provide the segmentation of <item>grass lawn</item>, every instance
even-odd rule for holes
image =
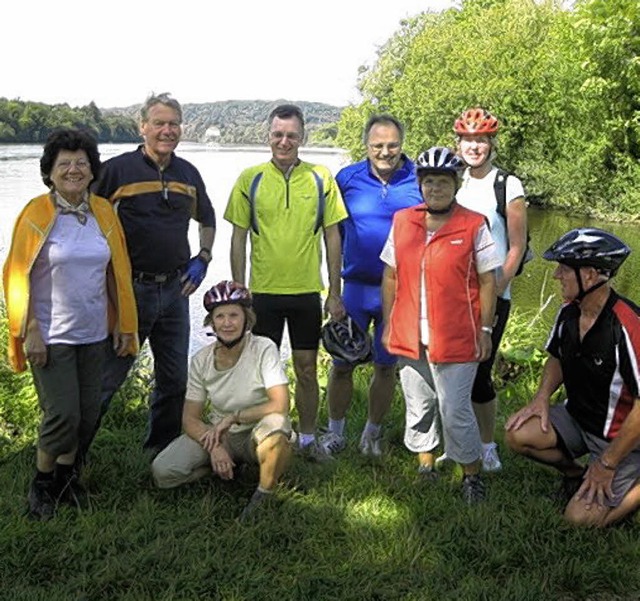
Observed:
[[[94,446],[84,480],[91,494],[91,507],[80,514],[64,507],[49,523],[30,522],[24,516],[27,489],[34,470],[35,409],[33,423],[18,436],[7,436],[7,415],[0,410],[0,567],[1,599],[12,601],[96,600],[171,601],[199,599],[244,600],[381,600],[431,601],[450,600],[552,600],[599,601],[640,599],[640,520],[636,518],[604,531],[571,529],[562,522],[560,506],[549,498],[557,484],[557,475],[501,449],[504,471],[488,477],[488,500],[479,506],[468,507],[459,498],[460,476],[455,470],[443,473],[438,483],[419,482],[415,460],[402,444],[403,410],[401,394],[397,393],[385,433],[388,455],[378,464],[364,462],[355,448],[365,417],[367,368],[358,375],[356,396],[348,422],[349,448],[331,465],[315,466],[295,459],[275,499],[251,525],[240,524],[235,520],[255,488],[257,473],[252,467],[241,471],[235,481],[227,484],[211,478],[168,492],[153,488],[148,459],[140,448],[147,413],[135,384],[115,401]],[[522,403],[524,384],[505,390],[500,420]],[[5,388],[3,403],[11,403]]]

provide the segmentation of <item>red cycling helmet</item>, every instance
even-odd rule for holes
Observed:
[[[230,304],[238,304],[245,307],[251,307],[252,303],[251,293],[247,288],[238,283],[228,280],[224,280],[215,285],[204,294],[203,301],[204,308],[209,313],[218,306]]]
[[[465,135],[485,135],[494,136],[498,133],[499,123],[497,119],[489,112],[479,107],[475,107],[467,110],[461,114],[454,124],[454,130],[456,134],[460,136]]]

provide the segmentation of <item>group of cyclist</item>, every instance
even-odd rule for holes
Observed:
[[[353,394],[353,370],[360,361],[373,361],[366,422],[357,444],[362,455],[379,459],[384,453],[382,427],[394,395],[397,367],[405,404],[405,447],[417,456],[419,478],[437,480],[442,462],[455,461],[462,469],[462,498],[472,505],[487,495],[481,473],[502,469],[495,439],[497,398],[491,372],[510,311],[510,287],[527,253],[527,217],[523,183],[495,167],[499,121],[483,108],[467,109],[454,123],[457,148],[431,147],[412,161],[403,153],[404,127],[393,115],[373,115],[363,129],[367,158],[341,170],[334,179],[326,168],[303,161],[297,156],[305,138],[304,116],[296,105],[279,105],[268,118],[271,161],[243,170],[233,188],[223,217],[233,225],[230,254],[232,279],[218,283],[204,294],[205,320],[216,339],[186,362],[189,331],[187,297],[200,286],[210,261],[216,221],[203,182],[193,166],[175,156],[183,119],[180,105],[166,94],[149,98],[142,111],[140,148],[108,162],[102,170],[84,133],[65,132],[69,138],[48,150],[54,164],[42,172],[51,192],[31,202],[19,218],[4,273],[13,366],[22,370],[30,360],[43,413],[35,476],[29,492],[29,512],[36,519],[50,519],[61,501],[81,506],[84,490],[78,481],[101,417],[130,367],[138,345],[148,338],[154,357],[155,383],[145,446],[152,457],[152,474],[159,488],[174,487],[212,473],[231,480],[241,462],[258,463],[260,482],[240,518],[251,518],[271,498],[294,450],[310,461],[327,462],[347,447],[346,418]],[[506,443],[514,450],[562,472],[566,518],[575,524],[608,525],[635,510],[640,503],[640,403],[640,309],[611,290],[609,281],[630,252],[614,235],[591,227],[568,232],[543,255],[559,264],[553,276],[561,282],[564,301],[547,346],[550,355],[535,399],[506,422]],[[317,436],[318,393],[317,356],[323,319],[321,262],[324,244],[330,287],[323,307],[332,323],[365,337],[373,326],[373,339],[360,359],[336,352],[327,386],[328,428]],[[289,385],[278,353],[286,323],[291,346],[299,427],[294,434],[289,416]],[[71,288],[86,263],[94,264],[90,291],[75,299]],[[186,231],[191,217],[201,224],[201,251],[190,259]],[[23,240],[43,210],[48,214],[37,239]],[[567,403],[550,407],[550,398],[564,383]],[[88,346],[107,357],[89,364],[83,354]],[[85,326],[96,310],[101,317],[88,340]],[[246,287],[247,241],[250,245],[250,279]]]

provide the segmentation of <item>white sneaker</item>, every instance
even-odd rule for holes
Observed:
[[[482,463],[483,471],[488,472],[495,472],[502,469],[502,464],[498,455],[496,442],[492,442],[487,445],[483,445],[483,452]]]
[[[321,435],[319,440],[320,444],[328,454],[332,455],[343,451],[346,447],[347,442],[345,437],[330,431],[328,431]]]
[[[378,458],[382,456],[382,438],[381,434],[376,437],[367,434],[363,432],[360,440],[359,447],[361,453],[365,456],[374,457]]]

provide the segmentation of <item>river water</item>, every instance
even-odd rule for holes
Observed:
[[[550,294],[556,294],[545,313],[545,321],[550,322],[559,303],[556,284],[551,278],[553,265],[539,258],[545,249],[563,233],[574,227],[592,225],[608,229],[626,241],[634,250],[616,278],[615,287],[620,293],[640,302],[640,285],[637,277],[640,272],[640,243],[637,224],[606,224],[581,217],[530,208],[529,213],[532,246],[537,258],[526,266],[524,273],[513,284],[513,305],[534,312]],[[232,228],[222,217],[230,191],[241,170],[248,166],[268,160],[270,156],[268,148],[246,147],[214,147],[203,144],[182,142],[177,152],[197,167],[203,178],[219,219],[212,261],[201,291],[218,281],[230,277],[229,248]],[[46,191],[39,174],[39,163],[42,147],[38,145],[0,145],[0,263],[4,261],[16,216],[28,200]],[[303,149],[300,156],[305,160],[326,165],[334,174],[348,162],[348,158],[343,152],[330,149]],[[201,323],[203,315],[200,291],[191,298],[192,320],[192,352],[209,342]],[[120,153],[134,149],[136,145],[119,145],[107,144],[100,146],[101,158],[105,160]],[[194,222],[190,233],[191,247],[198,249],[197,227]]]

